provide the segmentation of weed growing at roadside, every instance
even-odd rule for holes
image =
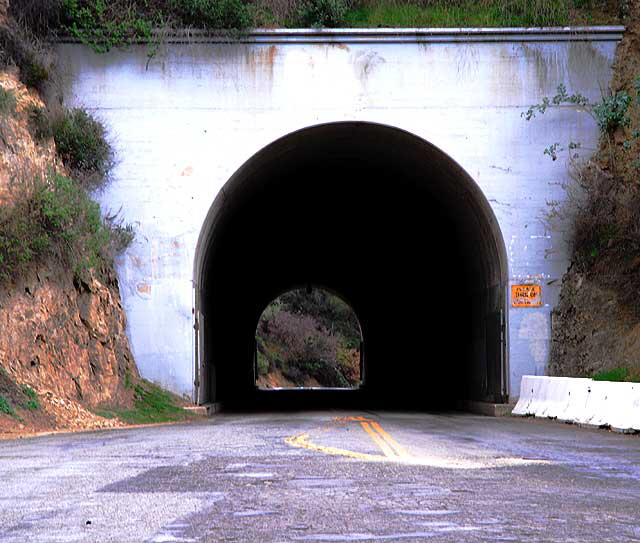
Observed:
[[[134,394],[134,409],[126,409],[100,408],[93,410],[97,415],[109,418],[117,417],[127,424],[142,424],[166,422],[187,420],[193,415],[178,405],[174,396],[148,381],[142,381],[133,386]]]
[[[639,382],[640,380],[637,375],[633,375],[629,368],[622,367],[618,367],[612,369],[599,372],[591,377],[596,381],[626,382]]]

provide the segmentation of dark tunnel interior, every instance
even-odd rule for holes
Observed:
[[[507,382],[504,328],[504,289],[506,274],[502,237],[485,197],[461,167],[437,148],[409,133],[388,126],[355,122],[320,125],[290,134],[255,154],[227,183],[212,206],[199,241],[195,269],[198,346],[199,402],[218,402],[225,408],[339,407],[437,409],[453,407],[457,401],[468,399],[506,401]],[[253,354],[256,325],[265,306],[282,292],[305,283],[328,288],[350,304],[360,321],[364,344],[364,380],[360,389],[347,391],[311,390],[268,391],[256,389],[253,370]]]

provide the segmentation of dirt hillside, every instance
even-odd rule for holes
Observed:
[[[637,141],[630,150],[625,150],[623,142],[632,138],[632,129],[640,125],[640,109],[636,101],[629,109],[631,120],[630,127],[618,129],[614,135],[612,151],[603,145],[590,172],[586,172],[589,195],[594,210],[604,210],[609,214],[600,230],[604,232],[593,246],[591,254],[585,257],[585,247],[574,247],[571,265],[563,280],[559,303],[553,312],[552,327],[552,347],[549,371],[551,375],[588,376],[615,368],[628,368],[632,376],[640,376],[640,306],[637,301],[640,284],[640,252],[638,246],[638,226],[640,219],[640,170],[635,162],[640,154],[640,145]],[[640,75],[640,0],[630,0],[629,15],[625,21],[627,29],[623,40],[617,48],[611,87],[614,92],[624,90],[635,98],[634,80]]]

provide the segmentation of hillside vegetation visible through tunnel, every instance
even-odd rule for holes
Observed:
[[[293,388],[357,388],[361,383],[361,359],[360,354],[362,339],[357,317],[349,305],[336,296],[325,290],[309,286],[303,289],[294,289],[279,296],[267,306],[260,317],[256,331],[256,385],[262,389]]]

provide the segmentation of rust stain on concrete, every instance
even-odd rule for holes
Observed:
[[[268,47],[252,47],[247,50],[246,57],[246,62],[250,72],[254,79],[266,79],[270,81],[273,79],[273,71],[278,50],[277,45],[272,45]]]
[[[137,285],[137,291],[142,294],[150,294],[151,292],[151,285],[143,283]]]

